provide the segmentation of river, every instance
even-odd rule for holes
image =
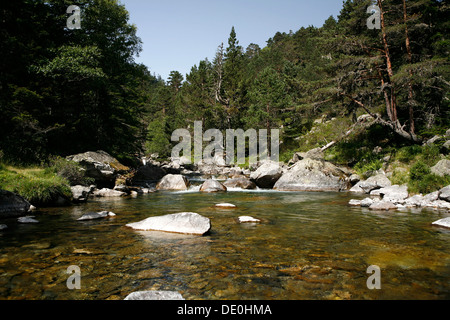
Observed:
[[[130,198],[91,200],[87,203],[65,208],[45,208],[36,213],[37,224],[18,224],[15,219],[2,221],[9,228],[0,232],[0,299],[87,299],[91,300],[122,299],[133,291],[148,290],[162,290],[179,291],[185,299],[289,300],[310,299],[450,299],[450,230],[430,226],[433,221],[450,216],[450,212],[429,210],[411,210],[396,212],[375,212],[362,208],[348,206],[348,201],[356,196],[348,193],[323,193],[232,190],[226,193],[200,194],[195,187],[187,192],[157,192]],[[211,219],[211,232],[203,237],[168,233],[135,231],[124,226],[128,223],[140,221],[148,217],[179,212],[196,212]],[[381,289],[369,290],[366,282],[371,275],[366,271],[372,264],[380,267]],[[69,290],[66,281],[71,276],[66,269],[74,264],[81,270],[80,290]],[[85,212],[111,210],[117,216],[98,220],[76,221]],[[261,224],[238,224],[237,217],[247,215],[263,220]],[[236,209],[217,209],[214,204],[225,202],[236,204]]]

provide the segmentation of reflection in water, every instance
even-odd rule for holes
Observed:
[[[174,290],[180,292],[187,299],[450,299],[450,230],[432,227],[431,222],[450,215],[439,211],[411,211],[382,213],[346,206],[351,195],[343,193],[289,193],[258,190],[208,194],[191,190],[187,192],[157,192],[136,198],[95,200],[87,204],[64,208],[46,209],[36,216],[40,223],[35,225],[20,225],[14,220],[1,221],[10,227],[0,233],[0,299],[122,299],[132,291],[143,290]],[[139,221],[148,217],[179,212],[196,212],[211,219],[212,230],[204,237],[147,231],[136,231],[126,227],[127,223]],[[381,267],[382,290],[370,290],[366,288],[367,268],[370,264]],[[81,270],[81,290],[67,290],[67,267],[77,264]],[[114,211],[117,216],[93,221],[75,221],[87,211]],[[237,217],[249,215],[262,220],[262,224],[238,224]],[[232,210],[213,207],[217,203],[234,203],[238,207]]]

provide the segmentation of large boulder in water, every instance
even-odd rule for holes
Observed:
[[[19,195],[13,193],[5,190],[0,190],[0,218],[18,217],[22,216],[26,214],[30,211],[31,205],[29,202]]]
[[[257,188],[256,184],[247,178],[245,177],[237,177],[239,178],[235,178],[225,181],[223,184],[224,186],[228,188],[232,188],[251,189],[255,189]]]
[[[151,217],[139,222],[127,224],[126,226],[136,230],[151,231],[160,231],[176,233],[202,235],[208,232],[211,227],[210,219],[202,216],[196,213],[188,212],[172,214],[161,216]]]
[[[282,175],[283,171],[279,163],[271,160],[265,160],[262,164],[257,170],[251,173],[250,177],[251,181],[255,182],[256,185],[261,188],[267,188],[271,189]]]
[[[282,191],[344,191],[349,189],[349,181],[345,173],[340,169],[331,163],[321,160],[317,160],[306,158],[298,162],[281,177],[276,183],[274,189]]]
[[[182,175],[178,175],[168,174],[162,178],[160,182],[156,185],[156,189],[159,190],[166,190],[173,191],[186,190],[189,188],[190,184],[187,178]]]
[[[200,192],[212,193],[215,192],[222,192],[227,191],[227,188],[218,181],[217,180],[209,179],[202,184],[200,188]]]

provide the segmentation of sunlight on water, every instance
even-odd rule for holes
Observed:
[[[35,215],[40,224],[20,225],[14,219],[2,221],[10,227],[0,233],[0,299],[122,299],[131,292],[141,290],[177,290],[188,299],[450,299],[450,230],[430,226],[432,222],[450,215],[447,211],[414,211],[379,213],[346,205],[353,195],[342,193],[291,193],[266,190],[241,190],[229,189],[227,193],[205,194],[198,192],[198,185],[184,192],[158,192],[133,198],[92,200],[87,204],[64,208],[46,209]],[[127,223],[140,221],[148,217],[178,212],[196,212],[211,219],[212,230],[204,237],[148,231],[135,231],[126,227]],[[381,269],[382,290],[369,290],[365,284],[369,275],[365,272],[370,265],[378,265]],[[81,272],[81,290],[68,290],[66,284],[69,275],[65,272],[70,265],[79,265]],[[76,221],[84,212],[112,210],[117,216],[93,221]],[[245,215],[260,219],[262,224],[238,224],[238,217]],[[216,203],[233,203],[237,208],[215,208]]]

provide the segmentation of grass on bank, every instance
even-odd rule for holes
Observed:
[[[54,170],[49,168],[32,167],[26,168],[19,168],[7,165],[0,164],[0,189],[10,191],[20,195],[30,202],[32,204],[36,206],[41,206],[50,205],[60,197],[71,199],[72,195],[68,180],[56,174]]]

